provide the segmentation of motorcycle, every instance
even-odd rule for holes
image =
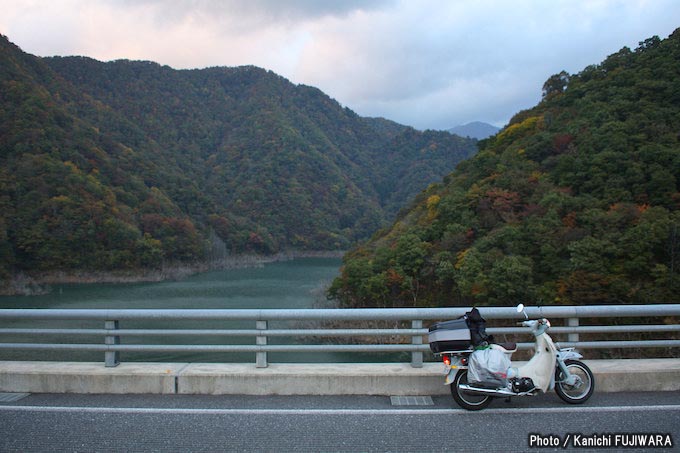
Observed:
[[[571,348],[557,348],[547,332],[551,323],[545,318],[530,320],[524,309],[524,305],[520,303],[517,307],[517,313],[523,313],[526,319],[519,324],[528,327],[535,337],[535,348],[533,357],[526,363],[518,367],[512,366],[510,358],[517,348],[515,343],[489,344],[485,351],[473,349],[442,351],[435,354],[441,356],[446,368],[446,384],[450,385],[452,397],[460,407],[471,411],[484,409],[496,398],[500,397],[507,398],[511,397],[532,396],[554,390],[563,401],[570,404],[581,404],[588,400],[594,392],[595,383],[591,370],[580,360],[583,356]],[[479,382],[479,376],[489,370],[480,369],[480,364],[475,361],[478,355],[483,356],[483,352],[495,357],[496,368],[501,364],[509,364],[507,368],[503,365],[485,382]]]

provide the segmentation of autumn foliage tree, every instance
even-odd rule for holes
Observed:
[[[136,270],[170,265],[203,264],[237,254],[272,254],[283,251],[345,250],[385,225],[409,199],[476,151],[475,141],[438,131],[420,131],[383,119],[361,117],[315,88],[295,84],[267,70],[251,66],[183,71],[150,62],[122,60],[106,63],[83,57],[39,58],[25,53],[0,35],[0,285],[15,272],[68,271]]]
[[[393,306],[435,306],[480,304],[513,305],[517,303],[568,304],[677,302],[680,291],[678,231],[680,227],[680,82],[680,29],[666,39],[650,38],[634,50],[625,48],[577,74],[560,73],[549,78],[543,88],[543,99],[536,107],[519,113],[495,136],[480,142],[479,153],[461,164],[449,175],[420,194],[394,224],[346,256],[342,272],[328,292],[349,307],[371,302],[368,292],[356,299],[357,288],[369,281],[384,283],[370,288],[383,304],[388,295]],[[394,283],[386,277],[395,271],[406,281],[405,268],[418,284],[418,296],[415,302],[408,291],[393,291]],[[403,254],[405,243],[416,246],[421,253]],[[400,256],[413,264],[399,269]],[[360,259],[362,275],[351,273]]]

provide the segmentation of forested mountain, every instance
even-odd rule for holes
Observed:
[[[334,282],[329,292],[348,306],[442,306],[479,304],[512,305],[521,302],[556,304],[679,302],[680,291],[680,28],[664,41],[656,37],[643,41],[635,51],[625,48],[575,75],[564,72],[550,77],[543,87],[543,100],[534,108],[518,113],[498,135],[480,142],[480,151],[437,184],[422,192],[391,228],[347,254],[341,276]]]
[[[474,142],[444,132],[418,131],[386,120],[360,117],[317,89],[294,84],[273,73],[254,67],[176,70],[150,62],[120,61],[105,63],[82,57],[40,58],[24,53],[4,37],[0,37],[0,273],[4,277],[21,270],[103,270],[154,267],[163,263],[204,261],[231,253],[270,253],[289,250],[342,250],[382,226],[413,196],[454,168],[456,163],[477,151]]]

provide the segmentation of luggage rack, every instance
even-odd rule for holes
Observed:
[[[440,356],[447,354],[458,354],[471,353],[475,350],[471,348],[466,348],[468,349],[450,350],[438,352],[433,354],[435,357]]]

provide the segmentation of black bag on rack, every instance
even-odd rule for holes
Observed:
[[[476,307],[473,307],[471,311],[466,313],[465,318],[470,331],[471,343],[473,347],[486,346],[494,341],[492,335],[487,335],[486,330],[486,322]]]

